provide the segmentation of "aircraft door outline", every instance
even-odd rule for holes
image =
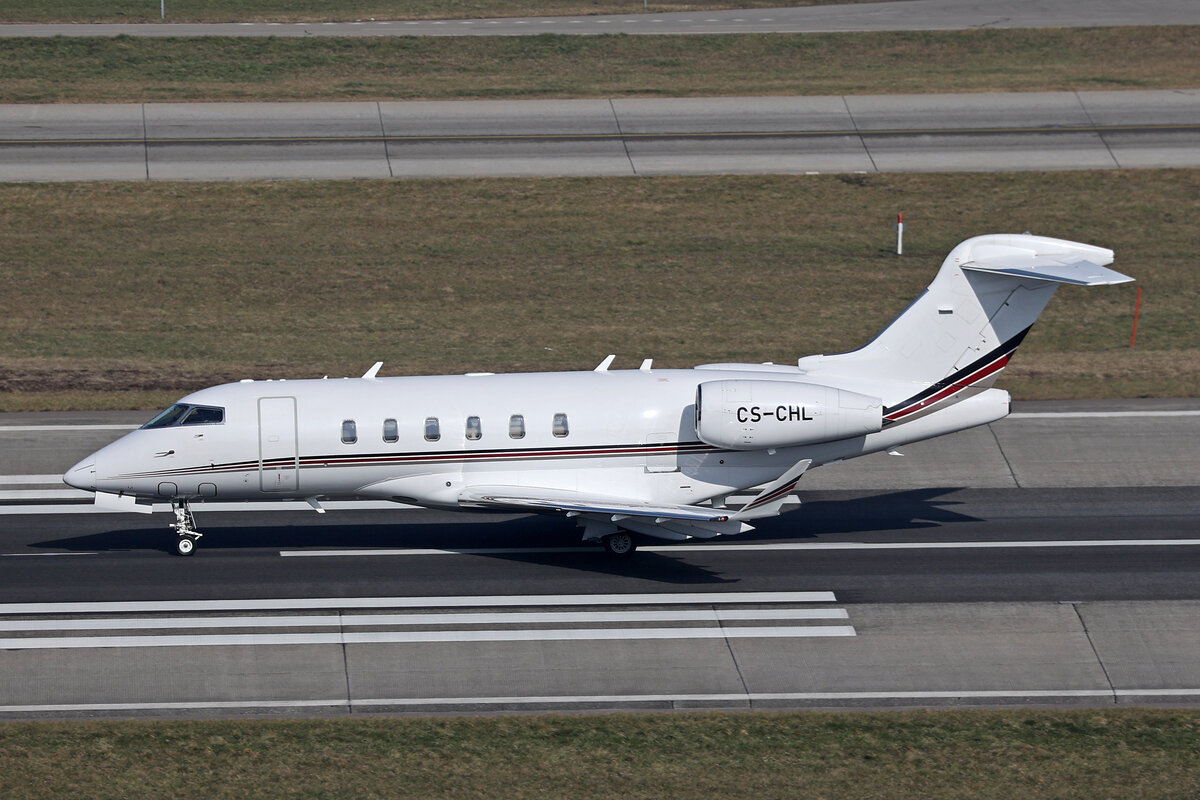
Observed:
[[[266,492],[288,492],[298,490],[298,440],[296,406],[295,397],[263,397],[258,400],[259,434],[259,467],[261,491]]]

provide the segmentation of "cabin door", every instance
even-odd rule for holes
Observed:
[[[295,491],[298,487],[298,460],[296,403],[294,397],[259,398],[259,467],[262,492],[282,492]]]

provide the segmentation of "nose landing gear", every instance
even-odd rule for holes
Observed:
[[[190,556],[194,552],[197,540],[203,535],[196,529],[194,517],[186,500],[172,500],[172,508],[177,522],[169,524],[171,528],[175,530],[178,537],[176,544],[176,553],[181,556]]]

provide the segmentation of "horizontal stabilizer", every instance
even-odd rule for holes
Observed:
[[[581,514],[604,514],[619,517],[643,517],[682,520],[722,522],[729,518],[729,514],[718,510],[686,505],[651,504],[632,499],[559,490],[522,487],[493,486],[489,487],[471,487],[460,493],[459,502],[461,506],[536,511],[575,512]]]
[[[1064,257],[1048,256],[1006,256],[1001,258],[971,261],[960,266],[966,270],[1004,275],[1021,278],[1029,278],[1049,282],[1088,286],[1111,285],[1129,282],[1135,279],[1116,271],[1086,260],[1064,262]]]

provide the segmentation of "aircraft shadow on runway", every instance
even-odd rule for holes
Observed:
[[[227,513],[204,515],[201,507],[196,508],[201,531],[200,551],[250,549],[462,549],[578,547],[578,530],[572,521],[555,516],[509,516],[453,514],[409,510],[332,512],[321,517],[310,512],[245,512],[233,518]],[[943,498],[958,488],[929,488],[842,499],[837,492],[816,493],[798,510],[758,522],[756,530],[740,537],[714,540],[743,543],[810,539],[851,534],[897,534],[983,520],[951,508],[965,503]],[[104,529],[105,518],[88,520],[95,533],[31,543],[30,548],[66,551],[108,552],[119,551],[174,551],[174,538],[166,526],[167,514],[139,519],[138,526]],[[580,554],[544,552],[490,553],[493,557],[534,562]],[[439,518],[435,523],[427,520],[431,513]]]

